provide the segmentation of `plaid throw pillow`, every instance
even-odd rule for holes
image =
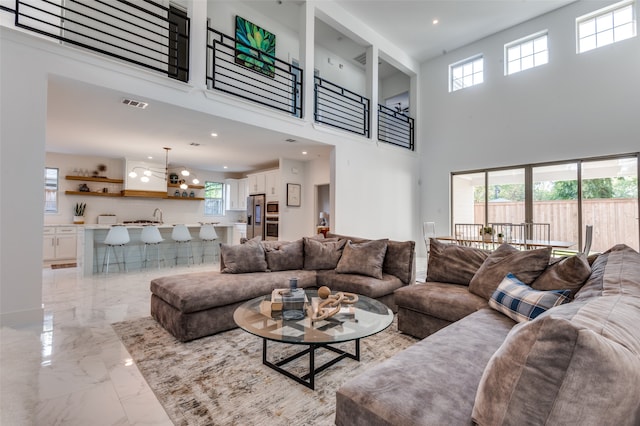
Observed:
[[[512,273],[508,273],[493,293],[489,301],[489,306],[513,319],[518,322],[523,322],[532,320],[545,311],[553,307],[569,302],[571,293],[571,290],[561,290],[541,291],[533,289],[516,278]]]

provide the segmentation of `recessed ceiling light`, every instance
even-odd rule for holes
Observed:
[[[307,155],[307,151],[302,151],[302,155]]]
[[[439,21],[436,17],[436,19],[433,19],[432,24],[435,25],[439,23]]]
[[[227,169],[229,167],[225,165],[224,167],[223,165],[223,169]]]
[[[154,158],[151,156],[146,157],[150,160],[151,160]]]
[[[212,137],[216,137],[219,135],[217,133],[213,132],[210,134]]]

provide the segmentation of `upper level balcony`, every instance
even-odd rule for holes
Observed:
[[[143,1],[113,0],[107,2],[95,0],[81,0],[70,2],[43,0],[15,0],[15,7],[2,6],[0,13],[7,15],[13,14],[15,27],[73,46],[120,60],[182,82],[192,83],[195,75],[201,76],[204,70],[190,70],[190,64],[205,62],[206,90],[224,93],[301,120],[310,118],[317,123],[367,138],[375,137],[380,141],[411,150],[415,149],[415,121],[404,112],[380,104],[374,111],[378,113],[373,118],[370,98],[355,90],[350,90],[342,83],[315,76],[313,90],[305,89],[303,68],[294,60],[286,61],[275,55],[275,35],[271,46],[265,38],[259,42],[250,34],[241,35],[245,28],[236,27],[235,38],[211,26],[197,15],[196,21],[180,8],[148,0]],[[199,32],[202,27],[206,27],[206,50],[193,42],[192,33],[196,27]],[[313,111],[305,111],[305,97],[313,97]],[[270,33],[246,21],[247,28],[269,35]],[[201,55],[204,49],[207,60],[194,63],[192,55]],[[372,133],[372,121],[377,125]]]

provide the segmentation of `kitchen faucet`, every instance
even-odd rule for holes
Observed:
[[[161,224],[163,224],[163,213],[161,209],[160,208],[156,208],[153,213],[153,217],[155,221],[156,219],[156,214],[159,213],[159,220],[156,220]]]

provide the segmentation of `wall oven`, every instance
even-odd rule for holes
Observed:
[[[277,216],[279,213],[279,203],[276,201],[266,202],[266,215]]]
[[[278,240],[278,232],[279,220],[278,222],[279,216],[265,216],[265,240]]]

